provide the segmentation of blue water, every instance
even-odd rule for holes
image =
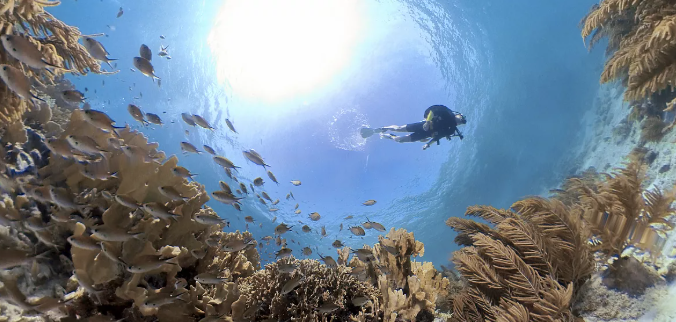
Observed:
[[[161,116],[166,124],[139,129],[169,155],[179,155],[180,164],[199,174],[196,179],[210,192],[218,189],[218,179],[237,187],[207,155],[182,155],[179,141],[209,145],[242,167],[236,177],[247,184],[260,175],[267,182],[264,189],[273,199],[280,198],[279,211],[271,214],[255,197],[244,198],[242,212],[212,200],[207,204],[232,223],[225,231],[246,230],[243,217],[250,214],[257,221],[247,227],[258,238],[271,234],[280,221],[294,226],[293,232],[284,236],[301,244],[289,243],[298,257],[301,247],[318,245],[321,254],[333,254],[332,242],[337,239],[354,248],[377,241],[377,231],[369,230],[364,238],[353,237],[346,228],[369,219],[391,227],[409,229],[426,245],[424,260],[445,265],[455,247],[453,231],[443,223],[450,216],[462,216],[467,206],[478,204],[506,207],[523,196],[539,194],[558,184],[572,167],[566,159],[580,142],[578,133],[583,113],[591,107],[603,58],[599,52],[587,53],[576,25],[595,1],[537,3],[530,1],[424,1],[406,0],[360,1],[357,9],[361,27],[340,68],[308,88],[274,100],[238,92],[233,85],[242,74],[228,74],[222,83],[217,78],[218,53],[213,52],[207,41],[224,1],[67,1],[49,11],[58,18],[88,34],[104,32],[109,36],[98,38],[117,61],[120,73],[112,76],[90,75],[71,79],[81,91],[85,86],[91,108],[107,111],[119,124],[137,125],[125,109],[130,102]],[[425,108],[439,103],[466,114],[469,123],[461,129],[466,136],[422,151],[422,143],[399,144],[374,137],[364,141],[357,133],[361,126],[399,125],[419,121]],[[172,60],[153,57],[156,73],[162,80],[161,87],[138,72],[132,72],[132,59],[143,42],[156,54],[161,44],[168,45]],[[281,183],[277,186],[268,180],[263,168],[246,162],[240,151],[251,148],[262,154]],[[180,118],[181,111],[203,115],[217,130],[213,132],[187,126]],[[264,247],[262,257],[265,261],[277,248],[274,244]],[[230,133],[225,124],[225,118],[232,120],[240,134]],[[306,216],[313,211],[321,213],[322,220],[312,223]],[[315,229],[312,234],[301,233],[299,220]],[[251,16],[250,23],[264,26],[268,21]],[[367,198],[379,201],[372,208],[361,205]],[[329,236],[321,238],[316,232],[325,225]],[[293,213],[295,203],[300,203],[301,216]],[[291,186],[289,180],[302,180],[302,186]],[[297,201],[283,198],[291,190]],[[124,8],[124,16],[116,18],[119,6]],[[266,55],[283,49],[271,47]],[[356,219],[343,220],[350,214]]]

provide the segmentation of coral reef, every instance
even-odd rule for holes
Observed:
[[[607,53],[611,54],[605,65],[601,78],[602,83],[617,79],[621,79],[627,86],[624,99],[635,100],[648,97],[652,94],[664,90],[673,91],[671,81],[676,74],[676,61],[673,54],[676,50],[676,44],[672,41],[676,35],[674,27],[676,20],[676,12],[672,2],[664,0],[646,1],[603,0],[599,5],[595,5],[581,23],[583,39],[589,38],[589,44],[590,48],[603,38],[608,38]]]
[[[495,228],[467,219],[452,217],[446,223],[458,232],[456,243],[467,246],[454,253],[453,260],[458,270],[469,285],[453,299],[454,314],[450,321],[493,321],[501,319],[515,321],[538,321],[569,320],[573,317],[570,309],[574,292],[593,272],[593,262],[586,241],[583,224],[575,210],[567,208],[561,201],[538,198],[529,198],[511,205],[514,211],[497,209],[487,206],[477,206],[468,208],[466,215],[477,216],[493,224]]]
[[[78,74],[95,73],[106,73],[101,69],[97,60],[90,56],[84,46],[78,43],[81,34],[77,28],[65,24],[43,9],[46,7],[58,5],[59,1],[36,0],[30,1],[0,0],[0,34],[9,35],[14,34],[25,39],[38,49],[47,64],[59,67],[53,69],[53,72],[45,72],[45,69],[36,69],[21,63],[16,59],[10,56],[5,50],[0,51],[0,64],[7,64],[18,68],[22,72],[41,86],[45,83],[53,83],[56,77],[65,72]],[[0,110],[0,129],[10,124],[22,121],[23,115],[29,108],[29,103],[21,99],[16,95],[3,83],[0,93],[0,101],[4,102]]]
[[[642,122],[641,129],[641,141],[654,142],[660,141],[663,138],[665,130],[668,124],[663,121],[658,117],[649,117]]]
[[[579,206],[583,212],[583,216],[594,236],[595,244],[591,249],[601,251],[608,256],[619,255],[630,245],[651,253],[653,258],[659,255],[668,231],[674,228],[674,224],[667,219],[676,212],[672,204],[676,197],[673,192],[663,193],[659,189],[643,190],[642,183],[645,178],[645,167],[639,154],[634,156],[626,163],[624,168],[617,169],[611,174],[605,175],[603,180],[599,181],[594,188],[575,178],[569,179],[567,190],[572,190],[580,193]]]

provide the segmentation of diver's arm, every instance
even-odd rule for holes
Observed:
[[[464,137],[457,127],[456,126],[455,132],[454,134],[460,138],[462,140]]]
[[[438,146],[440,137],[435,136],[423,146],[423,150],[425,150],[430,147],[432,143],[436,141]]]

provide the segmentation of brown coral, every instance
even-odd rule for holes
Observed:
[[[587,246],[580,217],[559,201],[536,198],[528,198],[512,205],[514,211],[502,210],[484,206],[468,208],[467,215],[477,216],[495,225],[495,228],[460,218],[449,218],[447,224],[459,232],[456,241],[468,246],[454,253],[453,260],[458,270],[467,281],[468,287],[453,299],[454,312],[453,321],[493,321],[499,318],[516,321],[547,321],[559,319],[565,320],[571,317],[570,307],[574,286],[583,283],[592,272],[591,254]]]
[[[94,73],[103,73],[98,62],[88,54],[85,48],[78,41],[81,35],[78,29],[63,23],[44,10],[44,7],[59,5],[59,1],[28,1],[0,0],[0,34],[10,34],[17,32],[23,35],[41,51],[45,60],[51,64],[62,67],[55,72],[62,73],[66,71],[79,74]],[[0,101],[4,103],[0,108],[0,127],[13,123],[21,121],[24,113],[28,108],[28,103],[22,100],[13,93],[3,84],[0,94]],[[46,72],[25,67],[3,50],[0,54],[0,64],[9,64],[21,69],[25,74],[39,83],[43,82],[52,83],[58,76]]]
[[[582,25],[582,38],[591,36],[590,47],[600,39],[606,36],[609,40],[608,51],[612,52],[612,56],[607,61],[601,77],[602,83],[621,78],[626,84],[625,100],[636,100],[648,97],[652,94],[665,90],[674,91],[672,82],[676,74],[676,60],[674,55],[676,51],[676,9],[671,1],[665,0],[644,1],[632,0],[605,0],[593,7],[591,12],[584,19]]]

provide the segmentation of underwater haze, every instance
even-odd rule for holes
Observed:
[[[414,232],[416,238],[425,244],[425,260],[446,266],[454,249],[454,232],[443,223],[448,217],[462,216],[469,205],[484,204],[503,208],[526,195],[542,195],[578,169],[569,155],[581,144],[582,116],[598,87],[598,74],[604,63],[600,50],[589,54],[581,41],[575,24],[596,1],[548,2],[518,1],[417,1],[413,0],[281,1],[68,1],[48,10],[67,24],[78,26],[83,34],[106,33],[98,39],[116,61],[119,73],[113,76],[93,75],[70,78],[79,90],[84,90],[91,108],[105,111],[120,125],[127,123],[140,130],[169,155],[179,155],[179,164],[198,174],[196,178],[210,193],[219,189],[219,180],[238,186],[208,154],[182,154],[179,141],[191,142],[201,150],[204,143],[241,167],[234,175],[248,187],[256,176],[265,179],[264,187],[254,187],[281,201],[277,206],[263,205],[252,193],[242,200],[241,212],[212,198],[208,205],[231,224],[225,231],[249,230],[258,238],[273,234],[274,227],[281,222],[294,226],[286,238],[298,242],[288,244],[297,254],[305,246],[319,247],[312,257],[335,253],[331,243],[337,239],[354,249],[375,242],[379,233],[371,228],[364,237],[353,236],[347,229],[369,220]],[[460,127],[465,139],[452,138],[423,151],[423,143],[398,143],[375,136],[364,140],[359,134],[360,128],[407,124],[422,120],[424,109],[439,103],[467,116],[467,124]],[[131,68],[142,43],[153,50],[153,64],[161,85]],[[142,127],[127,112],[128,103],[160,116],[165,124]],[[247,161],[240,152],[247,149],[259,151],[279,181],[279,186],[270,181],[264,168]],[[216,129],[212,131],[189,126],[180,119],[183,112],[202,115]],[[263,247],[260,258],[266,262],[278,248],[273,245]],[[160,46],[167,46],[171,59],[158,56]],[[307,218],[312,211],[322,215],[318,222]],[[238,133],[231,132],[226,125],[226,118],[232,121]],[[313,228],[313,233],[301,233],[303,223]],[[370,199],[378,201],[373,207],[361,204]],[[253,216],[255,223],[246,223],[243,216]],[[291,185],[290,180],[301,180],[301,186]],[[318,233],[325,225],[327,237]],[[284,198],[291,191],[296,200]],[[293,213],[298,202],[301,214]],[[125,14],[116,18],[120,6]]]

